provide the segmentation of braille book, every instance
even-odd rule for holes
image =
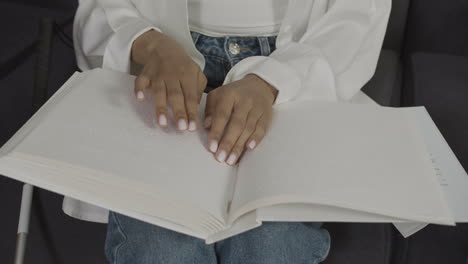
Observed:
[[[203,239],[209,244],[259,226],[264,221],[312,221],[422,223],[453,225],[455,221],[452,210],[447,201],[416,118],[416,112],[427,114],[422,108],[387,108],[374,105],[305,101],[291,102],[275,105],[273,122],[268,133],[257,149],[245,153],[239,164],[233,167],[217,162],[207,148],[207,132],[204,128],[196,132],[177,132],[172,123],[164,130],[154,123],[154,104],[150,97],[142,103],[137,101],[133,93],[134,76],[100,69],[75,74],[0,150],[0,173],[5,176],[130,216],[163,227]],[[203,101],[199,109],[203,114]]]

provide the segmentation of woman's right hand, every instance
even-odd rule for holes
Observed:
[[[135,79],[135,94],[138,100],[144,100],[146,91],[152,91],[156,106],[155,110],[157,123],[164,128],[168,125],[168,104],[172,107],[173,115],[178,128],[181,131],[187,130],[194,131],[197,129],[199,123],[198,112],[198,105],[207,83],[206,77],[201,69],[191,58],[176,41],[161,33],[154,30],[150,30],[135,40],[132,46],[132,60],[137,63],[143,65],[143,69],[140,75]]]

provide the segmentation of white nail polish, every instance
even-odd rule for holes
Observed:
[[[204,126],[206,128],[207,128],[211,126],[212,119],[211,117],[207,117],[206,119],[205,117]]]
[[[138,91],[137,94],[137,99],[140,100],[144,100],[144,93],[142,91]]]
[[[228,164],[232,166],[233,165],[234,165],[237,159],[237,156],[235,154],[231,154],[228,159],[227,162]]]
[[[187,130],[187,123],[184,119],[180,119],[182,120],[179,120],[178,125],[179,130],[183,131]]]
[[[191,121],[189,122],[189,126],[188,130],[191,132],[195,131],[196,129],[196,123],[195,121]]]
[[[224,162],[226,158],[226,154],[227,155],[225,151],[224,150],[222,151],[218,154],[217,159],[219,162]]]
[[[215,153],[217,151],[218,147],[218,142],[216,141],[212,141],[210,144],[209,148],[212,153]]]
[[[163,126],[167,126],[167,119],[165,115],[163,114],[162,113],[159,117],[159,125]]]
[[[255,140],[253,140],[249,143],[248,147],[251,149],[254,149],[256,147],[256,143]]]

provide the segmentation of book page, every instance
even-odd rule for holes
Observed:
[[[468,212],[466,204],[468,200],[468,175],[447,143],[428,113],[424,107],[418,107],[410,110],[419,124],[420,130],[424,138],[429,151],[432,162],[441,187],[444,193],[450,208],[453,214],[455,222],[460,223],[464,223],[468,222]],[[427,223],[420,223],[415,222],[411,223],[396,223],[395,226],[404,237],[408,237],[425,227]]]
[[[395,109],[364,105],[320,103],[303,101],[283,104],[276,107],[274,120],[270,131],[257,149],[246,154],[239,167],[238,175],[232,207],[233,218],[260,207],[285,203],[309,203],[332,206],[382,215],[405,220],[428,221],[433,223],[452,224],[453,220],[439,186],[426,149],[412,119],[407,116],[407,112]]]
[[[186,132],[182,133],[175,130],[174,125],[170,124],[171,128],[164,130],[154,123],[154,104],[150,98],[141,103],[137,101],[133,92],[134,80],[133,76],[98,69],[91,71],[83,81],[73,87],[54,107],[43,121],[16,147],[15,152],[57,161],[116,176],[115,181],[121,178],[123,182],[137,182],[136,186],[144,184],[152,188],[160,196],[206,211],[219,221],[224,221],[226,215],[227,193],[231,192],[235,169],[217,162],[206,148],[206,131],[202,129],[195,133]]]
[[[459,223],[468,222],[468,212],[466,203],[468,200],[468,175],[451,149],[424,107],[420,107],[408,109],[418,122],[419,127],[427,145],[430,153],[430,157],[440,185],[450,207],[454,217],[454,220]]]

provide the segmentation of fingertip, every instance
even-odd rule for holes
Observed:
[[[167,118],[165,114],[160,114],[158,120],[159,125],[162,127],[166,127],[168,122],[167,123]]]
[[[227,164],[231,166],[234,166],[236,163],[237,159],[237,155],[233,153],[232,152],[229,156],[228,161],[227,159]]]
[[[145,91],[146,89],[150,84],[150,79],[142,75],[139,75],[135,80],[135,90],[140,91]]]
[[[216,153],[218,149],[218,141],[214,140],[213,140],[210,142],[209,149],[212,153]]]
[[[188,126],[187,125],[187,121],[184,119],[180,119],[178,122],[178,128],[180,131],[184,131],[187,130]]]
[[[223,151],[220,151],[216,157],[217,160],[222,163],[223,162],[226,160],[226,155],[227,157],[226,151],[222,150]]]
[[[142,91],[138,91],[136,96],[137,98],[137,100],[142,101],[145,99],[145,96],[143,92]]]
[[[192,132],[196,131],[197,127],[196,121],[192,120],[189,122],[188,130],[191,132]]]
[[[258,145],[257,144],[255,140],[251,140],[248,145],[248,148],[251,150],[256,149],[254,148]]]

